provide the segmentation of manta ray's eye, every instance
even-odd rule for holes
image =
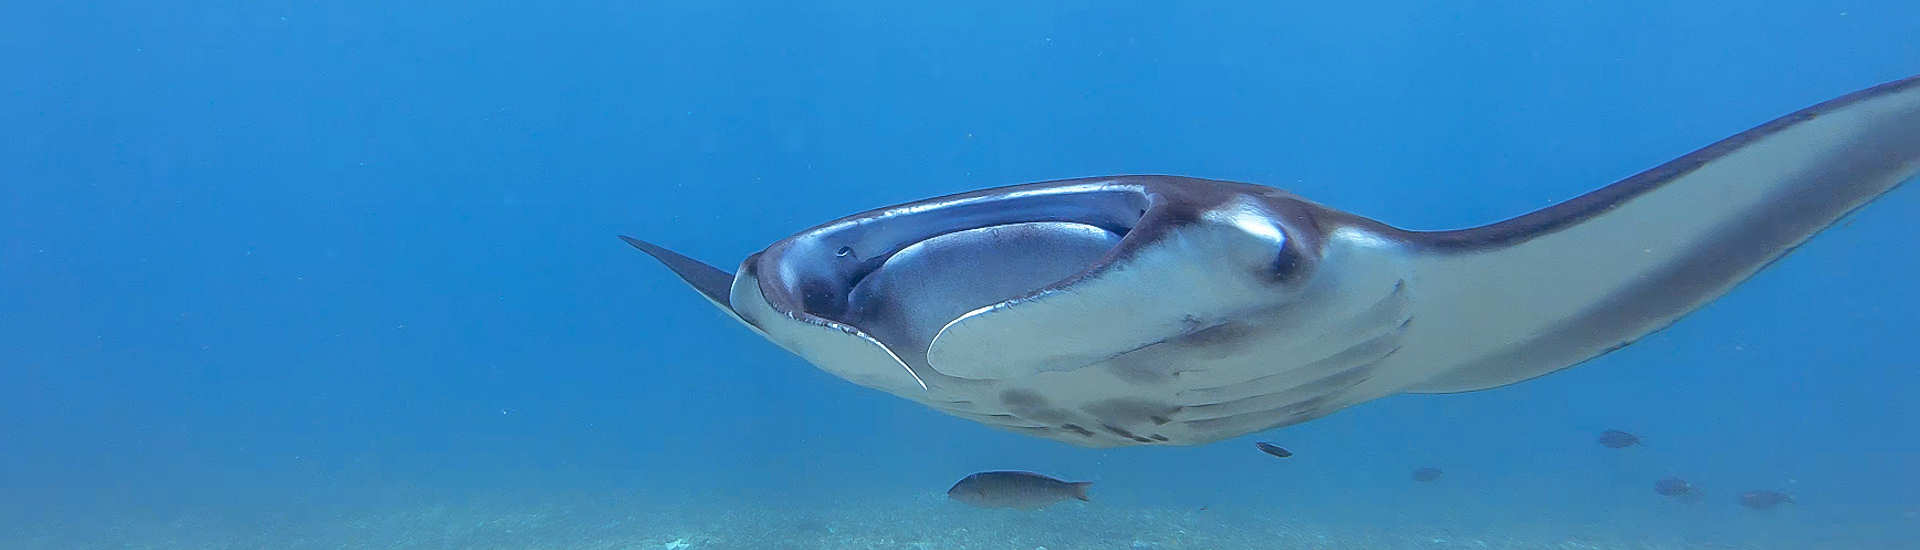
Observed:
[[[834,254],[838,257],[848,257],[852,255],[853,251],[851,247],[843,246],[838,249]]]

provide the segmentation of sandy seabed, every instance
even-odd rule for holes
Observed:
[[[582,550],[833,549],[986,550],[1155,549],[1695,549],[1920,548],[1920,523],[1897,519],[1869,524],[1782,528],[1778,517],[1685,534],[1591,521],[1501,523],[1485,521],[1450,521],[1443,515],[1382,514],[1345,521],[1290,519],[1271,509],[1154,508],[1118,503],[1068,503],[1033,512],[972,509],[933,494],[801,504],[780,499],[686,495],[672,499],[608,492],[390,491],[360,499],[259,498],[189,505],[156,504],[31,510],[0,521],[0,549],[578,549]]]

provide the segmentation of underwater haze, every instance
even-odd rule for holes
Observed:
[[[1897,188],[1713,303],[1629,347],[1546,377],[1475,393],[1389,396],[1305,423],[1205,445],[1084,448],[974,423],[831,375],[748,330],[617,235],[635,235],[725,269],[787,235],[860,211],[994,186],[1112,174],[1174,174],[1275,186],[1329,206],[1415,230],[1476,227],[1566,200],[1812,104],[1920,73],[1920,4],[1909,0],[1731,2],[1431,2],[1291,3],[1017,2],[561,2],[14,2],[0,10],[0,548],[1050,549],[1920,548],[1920,378],[1915,189]],[[1036,509],[983,509],[948,497],[957,480],[989,470],[1027,470],[1090,485],[1087,496]],[[1760,510],[1739,495],[1775,490],[1793,501]],[[1689,495],[1656,492],[1664,478],[1685,479]],[[1603,445],[1607,429],[1634,435],[1636,444]]]

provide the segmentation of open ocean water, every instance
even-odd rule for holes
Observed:
[[[986,2],[11,2],[0,10],[0,547],[30,549],[522,548],[527,549],[1698,549],[1920,549],[1920,363],[1913,346],[1920,308],[1913,186],[1894,190],[1715,302],[1631,346],[1563,372],[1479,393],[1389,396],[1298,425],[1202,445],[1089,449],[985,426],[840,379],[748,331],[616,235],[635,235],[728,270],[777,239],[854,212],[986,187],[1109,174],[1172,174],[1264,184],[1404,228],[1451,229],[1490,223],[1563,201],[1820,101],[1920,73],[1920,2],[1411,2],[1346,3]],[[1090,498],[1033,510],[979,509],[947,498],[947,488],[974,471],[1021,468],[1091,485]],[[1778,490],[1794,500],[1764,511],[1741,505],[1738,494]],[[1672,476],[1692,483],[1691,498],[1657,495],[1654,482]],[[1609,428],[1635,433],[1642,444],[1616,449],[1595,442]],[[1293,451],[1283,460],[1254,449],[1267,440]],[[1415,468],[1441,469],[1439,480],[1413,481]],[[1151,289],[1149,299],[1196,289]]]

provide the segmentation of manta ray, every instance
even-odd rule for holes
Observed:
[[[1312,420],[1363,402],[1401,393],[1454,393],[1489,389],[1546,375],[1622,348],[1718,298],[1829,226],[1920,172],[1920,75],[1868,88],[1792,113],[1584,195],[1491,225],[1446,231],[1409,231],[1256,184],[1166,175],[1091,177],[991,188],[870,210],[804,230],[745,258],[733,274],[631,236],[621,239],[658,260],[718,308],[756,333],[838,377],[983,424],[1085,447],[1201,444]]]

